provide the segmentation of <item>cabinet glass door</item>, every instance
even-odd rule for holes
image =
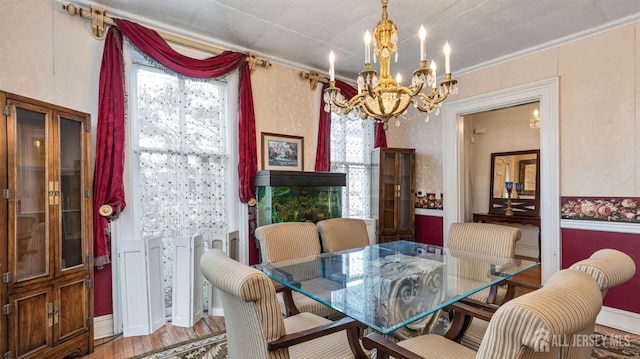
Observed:
[[[382,186],[381,210],[382,228],[383,232],[388,231],[395,232],[397,228],[395,223],[396,199],[398,192],[396,181],[396,154],[393,152],[383,152],[380,169],[384,172],[382,173],[380,186]]]
[[[14,134],[10,140],[14,142],[14,146],[9,146],[10,159],[9,174],[9,186],[14,192],[12,216],[10,216],[10,237],[9,252],[17,282],[48,275],[49,271],[49,240],[47,210],[47,205],[50,198],[47,183],[46,163],[48,143],[46,129],[46,124],[49,116],[47,112],[15,106],[15,122],[9,121],[8,134]],[[11,158],[14,162],[12,167]]]
[[[62,260],[61,264],[62,270],[83,264],[82,255],[83,251],[82,244],[82,202],[83,198],[81,165],[82,153],[82,122],[60,117],[59,121],[60,135],[60,191],[61,227],[61,254]]]
[[[399,184],[398,199],[399,203],[398,212],[399,212],[398,219],[398,231],[407,231],[411,230],[411,225],[413,201],[412,174],[413,165],[412,164],[412,153],[401,153],[399,155]]]

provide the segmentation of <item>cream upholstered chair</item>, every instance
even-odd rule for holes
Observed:
[[[636,267],[632,258],[623,252],[613,249],[601,249],[593,254],[589,258],[575,263],[570,268],[585,272],[593,277],[601,289],[603,300],[609,288],[625,283],[633,277],[636,271]],[[594,327],[592,326],[575,335],[580,335],[582,340],[578,339],[571,342],[580,342],[584,345],[576,346],[567,346],[562,354],[562,358],[573,359],[590,357],[593,347],[586,344],[593,344],[593,341],[586,341],[582,339],[593,333]],[[477,349],[486,331],[488,323],[475,318],[461,339],[460,343],[473,349]],[[515,287],[524,283],[514,283]]]
[[[597,282],[601,290],[603,299],[610,288],[623,284],[632,278],[636,271],[636,267],[632,258],[625,253],[614,249],[601,249],[592,254],[589,258],[575,263],[570,268],[582,271],[591,275]],[[589,358],[593,349],[592,345],[584,345],[582,346],[569,346],[563,352],[562,358]],[[577,334],[579,335],[591,335],[594,329],[594,325]],[[583,339],[582,344],[593,344],[593,341],[584,341]]]
[[[369,240],[365,220],[354,218],[335,218],[321,221],[317,223],[317,229],[321,238],[322,250],[326,252],[332,252],[355,248],[363,247],[369,245]]]
[[[263,263],[274,262],[289,260],[321,254],[321,247],[317,228],[314,223],[306,222],[284,222],[267,225],[256,228],[255,235],[259,242],[262,260]],[[325,305],[313,299],[295,291],[289,292],[296,307],[286,306],[285,293],[280,292],[276,294],[281,305],[282,313],[287,315],[294,314],[298,312],[310,312],[323,317],[333,317],[338,315],[337,312]],[[320,267],[316,271],[321,272]]]
[[[521,232],[519,228],[487,223],[452,223],[450,227],[449,236],[447,247],[454,249],[502,257],[515,257],[515,244],[521,237]]]
[[[310,313],[302,313],[283,319],[275,293],[274,285],[264,273],[231,259],[223,252],[214,248],[204,253],[200,259],[202,274],[212,285],[220,290],[227,332],[228,350],[228,358],[250,358],[254,359],[269,358],[367,358],[358,340],[358,323],[347,317],[337,323]]]
[[[455,251],[463,251],[478,254],[484,254],[498,257],[511,258],[515,257],[515,249],[516,243],[521,237],[521,230],[515,227],[484,223],[452,223],[450,227],[449,236],[447,247]],[[507,291],[504,287],[494,286],[476,293],[468,298],[481,302],[493,304],[502,301]],[[486,276],[486,271],[477,271],[472,268],[460,269],[469,274],[470,279],[476,279],[475,276]],[[485,278],[477,278],[479,280],[485,280]]]
[[[602,298],[600,290],[594,278],[583,272],[571,268],[557,272],[551,276],[544,287],[516,298],[500,306],[492,316],[488,316],[489,326],[477,352],[442,336],[431,334],[416,337],[401,341],[396,344],[377,334],[370,334],[363,338],[363,343],[366,349],[377,348],[377,358],[384,359],[390,355],[396,358],[470,358],[537,359],[558,358],[560,348],[558,338],[565,338],[593,326],[602,305]],[[462,303],[454,305],[457,311],[465,311],[472,315],[484,315],[472,307]]]
[[[453,252],[460,251],[468,252],[474,255],[488,255],[506,258],[514,258],[516,243],[521,237],[521,230],[515,227],[484,223],[452,223],[450,227],[448,246]],[[479,318],[472,318],[471,322],[459,339],[460,343],[472,349],[477,350],[489,324]],[[504,287],[496,285],[473,294],[468,298],[483,303],[494,304],[503,302],[508,290]],[[468,274],[470,280],[486,280],[487,273],[485,269],[477,270],[473,268],[459,268],[457,269]]]

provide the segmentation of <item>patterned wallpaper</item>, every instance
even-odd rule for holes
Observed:
[[[575,220],[590,220],[614,222],[640,223],[640,210],[637,205],[640,201],[640,197],[562,197],[561,202],[561,218]]]
[[[275,64],[269,69],[256,69],[251,75],[254,98],[254,106],[256,121],[256,142],[258,149],[258,169],[261,170],[261,132],[300,136],[304,137],[304,171],[314,171],[318,124],[319,90],[311,91],[309,81],[300,79],[298,75],[299,70]]]
[[[387,133],[387,139],[388,147],[409,148],[415,148],[416,152],[416,161],[415,165],[416,181],[414,191],[421,191],[424,193],[434,193],[438,194],[443,192],[443,174],[442,151],[443,146],[442,137],[442,114],[437,116],[433,114],[429,114],[429,121],[425,123],[426,114],[420,113],[411,106],[408,113],[409,119],[401,120],[400,126],[396,126],[394,121],[390,121]]]

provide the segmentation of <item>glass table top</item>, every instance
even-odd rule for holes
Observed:
[[[483,290],[488,291],[492,285],[539,264],[535,261],[515,258],[490,256],[407,241],[397,241],[338,252],[327,253],[285,261],[261,264],[255,266],[274,280],[318,301],[382,333],[389,333],[429,315],[453,303]]]

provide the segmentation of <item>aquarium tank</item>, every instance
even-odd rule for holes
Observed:
[[[342,173],[316,172],[281,171],[266,170],[256,172],[257,202],[257,226],[283,222],[311,222],[316,223],[325,219],[340,218],[342,214],[342,189],[346,184],[346,175]]]

